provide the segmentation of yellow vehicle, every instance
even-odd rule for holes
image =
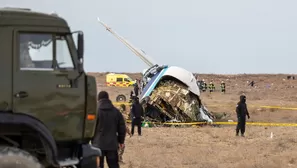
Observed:
[[[108,86],[125,87],[133,86],[136,82],[135,80],[131,79],[128,75],[124,74],[120,74],[110,73],[106,75],[106,85]]]

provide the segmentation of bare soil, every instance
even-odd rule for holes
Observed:
[[[131,138],[127,137],[126,144],[126,150],[124,156],[124,164],[120,167],[127,168],[282,168],[297,167],[297,137],[294,136],[297,130],[295,127],[269,127],[271,128],[247,126],[247,130],[246,137],[236,137],[234,127],[230,127],[216,128],[212,127],[204,128],[143,128],[143,136],[139,137],[137,135]],[[273,132],[273,138],[270,138],[271,132]]]
[[[278,168],[297,167],[297,138],[294,133],[297,131],[297,127],[277,127],[247,126],[247,130],[246,137],[235,137],[235,126],[226,126],[224,127],[172,128],[143,128],[143,136],[139,137],[137,135],[131,138],[127,137],[126,144],[126,150],[124,156],[125,164],[121,167],[128,168],[151,168],[155,167],[162,168],[172,168],[176,167],[191,168],[236,168],[240,167],[247,168]],[[227,113],[227,117],[221,119],[224,120],[235,120],[235,107],[240,95],[244,93],[247,97],[247,103],[251,117],[250,121],[259,122],[264,122],[297,123],[297,110],[286,110],[260,107],[263,106],[268,106],[297,107],[297,80],[287,80],[287,75],[283,74],[273,75],[266,74],[262,75],[225,75],[203,74],[198,77],[209,83],[212,79],[217,89],[213,94],[207,93],[201,93],[202,100],[209,110],[217,114]],[[108,91],[113,102],[118,94],[123,94],[129,97],[129,93],[133,88],[106,87],[105,82],[105,74],[101,73],[89,73],[97,78],[98,92],[102,90]],[[220,82],[223,80],[226,84],[226,94],[220,93]],[[140,78],[140,74],[128,74],[132,79]],[[248,83],[253,80],[256,82],[254,87],[248,86]],[[273,133],[273,138],[270,138],[271,132]]]
[[[209,92],[201,93],[201,98],[203,102],[209,110],[215,113],[226,113],[228,117],[223,120],[235,120],[235,109],[236,105],[239,100],[239,96],[244,93],[247,97],[247,102],[249,110],[251,114],[251,121],[264,122],[297,122],[297,110],[286,110],[260,107],[263,106],[273,106],[292,107],[297,108],[297,80],[287,80],[288,75],[284,74],[274,75],[269,74],[257,75],[259,74],[251,75],[225,75],[203,74],[198,77],[204,79],[208,84],[212,79],[216,87],[216,92],[210,94]],[[133,87],[107,87],[105,83],[105,73],[88,73],[91,75],[96,77],[98,88],[98,92],[104,90],[109,92],[111,100],[115,101],[117,95],[124,94],[128,99],[131,90],[133,90]],[[224,94],[220,93],[220,84],[222,80],[226,83],[226,93]],[[133,74],[127,73],[132,79],[140,78],[141,74],[137,73]],[[248,86],[249,82],[253,80],[255,81],[255,87]]]

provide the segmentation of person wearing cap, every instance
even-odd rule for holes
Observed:
[[[104,159],[106,156],[106,160],[109,168],[119,168],[118,152],[118,148],[124,148],[125,139],[126,131],[126,127],[125,122],[123,116],[119,110],[115,107],[113,105],[111,101],[107,92],[102,90],[98,95],[98,113],[97,122],[94,139],[92,143],[96,147],[100,148],[102,152],[102,155],[100,159],[100,168],[104,168]]]
[[[241,136],[244,137],[246,121],[246,117],[247,115],[249,120],[250,116],[247,108],[246,101],[246,97],[245,95],[241,95],[240,97],[240,101],[237,103],[236,110],[238,121],[236,129],[236,136],[240,135],[239,134],[239,130],[241,132]]]
[[[134,97],[133,99],[133,103],[131,109],[131,114],[132,120],[131,131],[132,137],[134,133],[134,129],[135,125],[137,126],[138,130],[138,135],[141,136],[141,130],[142,118],[144,114],[144,112],[143,108],[139,102],[139,101],[138,97]]]
[[[209,84],[209,92],[211,93],[215,91],[215,86],[212,80]]]

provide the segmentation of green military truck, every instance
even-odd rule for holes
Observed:
[[[44,167],[48,168],[59,167],[72,167],[89,168],[96,167],[101,153],[100,149],[94,147],[89,143],[94,135],[94,131],[96,126],[97,106],[96,94],[97,94],[95,78],[84,73],[83,64],[84,39],[82,31],[71,32],[70,28],[65,20],[55,14],[47,14],[35,12],[29,9],[9,8],[0,8],[0,80],[0,161],[1,167],[5,167],[5,164],[19,164],[19,167]]]

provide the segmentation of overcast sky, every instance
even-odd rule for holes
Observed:
[[[198,73],[282,73],[297,73],[297,17],[297,0],[86,0],[82,1],[64,0],[0,0],[0,6],[23,7],[48,13],[54,11],[67,20],[72,30],[83,30],[85,34],[85,69],[89,72],[109,71],[120,72],[141,72],[147,66],[125,46],[101,26],[97,21],[98,16],[118,33],[126,38],[133,44],[143,50],[161,64],[176,65]]]

